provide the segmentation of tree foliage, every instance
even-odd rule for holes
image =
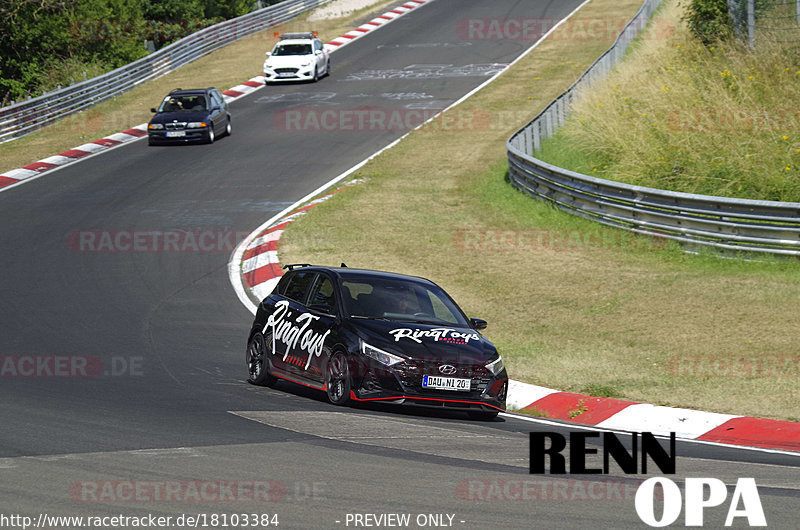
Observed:
[[[732,22],[729,17],[727,0],[690,0],[686,9],[686,14],[683,18],[694,35],[700,39],[704,44],[708,45],[716,41],[726,38],[730,35],[732,27]]]
[[[253,0],[0,0],[0,102],[4,103],[40,93],[120,67],[146,55],[149,49],[157,49],[214,23],[248,13],[253,5]]]

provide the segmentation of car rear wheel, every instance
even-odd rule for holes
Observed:
[[[335,405],[345,405],[349,403],[351,387],[347,357],[341,353],[334,353],[328,361],[326,371],[326,389],[328,398],[331,403]]]
[[[267,358],[268,353],[267,344],[271,342],[271,338],[268,337],[269,341],[260,333],[257,332],[251,337],[247,347],[246,357],[246,361],[248,369],[248,382],[255,385],[264,386],[271,386],[276,382],[276,378],[270,373],[269,366],[269,362]]]

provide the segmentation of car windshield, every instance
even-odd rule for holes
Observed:
[[[463,314],[448,295],[437,286],[391,278],[365,277],[344,279],[342,283],[342,296],[348,314],[354,318],[392,320],[461,327],[469,327]]]
[[[274,50],[272,55],[277,56],[307,55],[312,53],[312,48],[310,44],[285,44],[276,46]]]
[[[174,96],[167,96],[162,103],[158,110],[160,112],[171,112],[194,111],[202,111],[207,109],[206,104],[206,98],[202,95],[178,95]]]

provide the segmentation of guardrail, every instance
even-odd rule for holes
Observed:
[[[91,79],[21,102],[0,109],[0,143],[17,138],[78,111],[83,110],[132,88],[148,80],[162,76],[234,41],[282,23],[295,17],[299,14],[329,2],[331,0],[284,0],[284,1],[236,18],[207,27],[130,64]]]
[[[723,250],[762,252],[789,255],[800,255],[800,203],[727,198],[670,191],[632,185],[591,177],[549,164],[532,156],[540,149],[542,140],[550,138],[563,123],[570,106],[581,90],[589,89],[593,82],[607,75],[624,54],[628,46],[645,24],[661,0],[646,0],[634,18],[628,23],[612,46],[564,93],[549,105],[528,124],[513,135],[507,142],[510,181],[515,187],[571,213],[608,225],[647,235],[675,240],[689,247],[710,246]]]

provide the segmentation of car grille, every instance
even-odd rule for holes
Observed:
[[[169,122],[164,124],[166,130],[182,130],[186,128],[186,122]]]
[[[299,69],[293,68],[278,68],[274,70],[277,74],[286,73],[296,74],[298,70]]]
[[[447,375],[444,377],[471,378],[471,392],[483,393],[493,376],[484,365],[478,364],[459,364],[443,362],[427,362],[410,360],[403,363],[402,368],[397,369],[398,374],[403,385],[407,388],[418,390],[422,390],[422,380],[424,375],[429,375],[444,376],[439,370],[439,366],[443,364],[450,364],[456,367],[456,373]]]

